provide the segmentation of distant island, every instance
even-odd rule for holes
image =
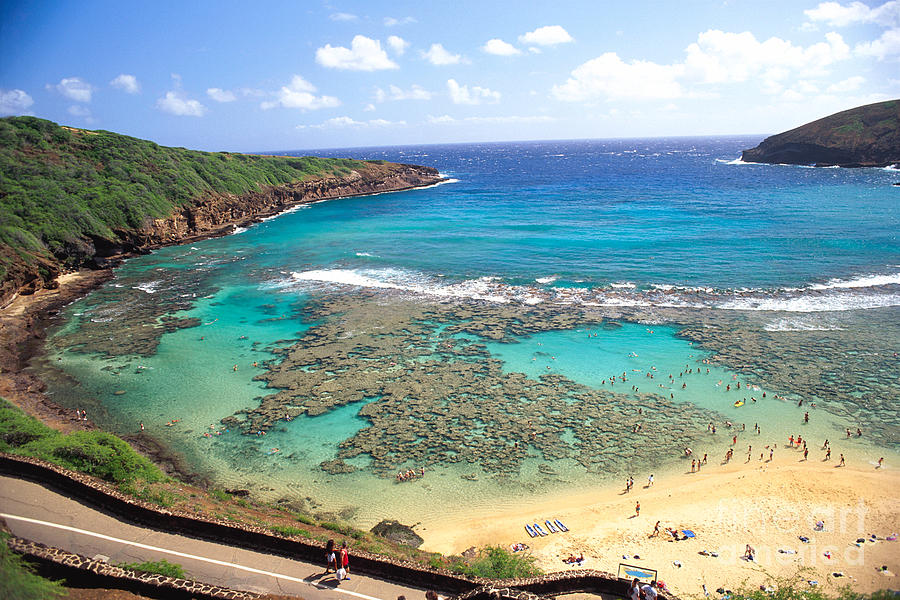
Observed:
[[[112,258],[145,252],[155,247],[223,234],[298,204],[325,199],[408,189],[433,184],[442,179],[435,168],[375,161],[202,152],[161,146],[152,142],[105,131],[93,131],[67,127],[35,117],[0,118],[0,306],[6,305],[16,294],[31,293],[43,287],[53,287],[59,273],[83,267],[105,268]]]
[[[900,100],[891,100],[846,110],[767,138],[755,148],[743,151],[742,160],[746,162],[826,166],[857,167],[882,167],[900,163]]]

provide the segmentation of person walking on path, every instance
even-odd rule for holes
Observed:
[[[337,571],[337,562],[335,552],[335,543],[334,539],[328,539],[325,550],[325,555],[326,565],[325,574],[329,574],[329,569],[334,569],[335,574]]]
[[[348,580],[350,579],[349,572],[349,555],[348,546],[346,541],[342,541],[341,545],[340,554],[340,567],[345,571],[344,579]]]

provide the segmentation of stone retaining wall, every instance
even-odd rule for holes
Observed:
[[[24,555],[32,562],[37,562],[39,567],[50,568],[56,577],[63,576],[69,585],[84,583],[91,586],[112,588],[124,590],[137,594],[176,600],[184,599],[237,600],[257,600],[262,595],[249,592],[238,591],[189,580],[178,579],[126,569],[59,549],[46,546],[36,542],[15,537],[8,539],[8,545],[11,550]]]
[[[208,516],[202,518],[182,511],[169,510],[126,495],[101,480],[34,458],[0,453],[0,472],[48,484],[69,496],[81,499],[119,518],[163,531],[321,564],[324,557],[324,545],[304,538],[278,536],[266,528],[231,522]],[[555,595],[579,592],[596,593],[626,597],[629,581],[606,572],[591,570],[569,571],[548,574],[538,577],[513,580],[491,580],[464,576],[445,570],[432,569],[419,564],[364,552],[355,552],[353,556],[353,571],[395,582],[465,598],[470,594],[479,599],[488,590],[510,589],[514,592],[508,598],[519,598],[522,592],[540,595]],[[660,593],[660,600],[679,600],[669,593]]]

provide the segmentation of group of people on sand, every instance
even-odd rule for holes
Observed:
[[[585,559],[582,551],[577,558],[574,554],[571,554],[567,557],[563,559],[563,563],[570,565],[581,565]]]
[[[396,476],[396,480],[398,483],[413,480],[424,476],[425,472],[425,467],[420,467],[418,472],[414,469],[408,469],[406,472],[402,471],[398,472]]]

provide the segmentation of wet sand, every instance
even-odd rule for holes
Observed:
[[[647,473],[635,479],[633,491],[626,493],[622,487],[508,509],[501,513],[486,511],[446,523],[429,522],[416,530],[426,540],[422,549],[457,554],[472,546],[526,543],[547,573],[575,568],[561,562],[566,556],[584,554],[584,567],[616,573],[621,562],[658,570],[658,577],[682,597],[703,595],[703,583],[711,593],[719,587],[735,588],[745,581],[753,586],[765,583],[768,574],[777,577],[793,577],[804,566],[803,579],[818,581],[821,586],[852,585],[854,590],[864,592],[897,587],[897,579],[875,571],[884,564],[891,573],[900,573],[900,541],[885,541],[885,537],[900,530],[900,499],[891,490],[900,489],[900,470],[887,457],[881,470],[860,457],[839,468],[837,447],[830,462],[824,462],[818,448],[810,453],[810,461],[801,461],[803,452],[779,447],[772,462],[746,461],[746,454],[726,465],[711,462],[698,473],[688,473],[657,476],[652,487],[647,487]],[[538,522],[545,529],[546,519],[559,518],[571,531],[530,539],[523,524]],[[665,528],[692,530],[696,538],[672,542]],[[742,559],[747,543],[756,550],[756,563]],[[879,541],[856,546],[856,540],[875,533]],[[657,520],[661,521],[659,538],[649,537]],[[814,531],[817,520],[825,521],[825,531]],[[718,557],[699,555],[700,550],[716,552]],[[641,502],[640,516],[635,516],[635,502]],[[803,543],[798,536],[808,537],[811,543]],[[843,578],[831,575],[843,571]]]

